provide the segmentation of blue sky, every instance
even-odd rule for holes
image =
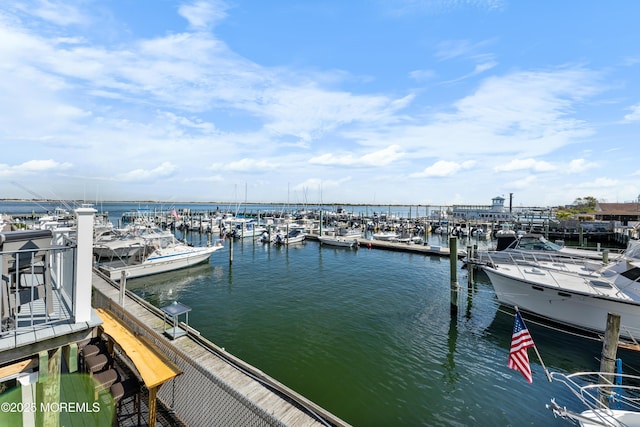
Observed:
[[[37,0],[30,2],[3,0],[0,6],[0,198],[42,196],[46,198],[100,200],[221,201],[448,205],[453,204],[490,204],[491,197],[514,194],[514,206],[561,206],[588,195],[607,202],[635,201],[640,195],[639,129],[640,121],[640,2],[473,0],[325,0],[311,1]]]

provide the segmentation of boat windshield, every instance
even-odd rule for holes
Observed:
[[[518,248],[527,250],[544,251],[559,251],[562,247],[547,240],[543,237],[531,236],[524,236],[519,239],[518,244]]]
[[[625,258],[631,259],[640,260],[640,241],[636,240],[630,240],[628,244],[628,246],[625,252]]]

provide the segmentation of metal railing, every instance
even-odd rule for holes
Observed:
[[[24,245],[25,249],[0,251],[0,264],[1,268],[0,283],[0,348],[5,349],[17,346],[21,342],[20,335],[73,321],[73,299],[75,283],[75,273],[74,264],[76,249],[75,242],[69,239],[68,233],[55,233],[51,243],[40,247],[29,242]],[[13,341],[12,346],[7,340]]]

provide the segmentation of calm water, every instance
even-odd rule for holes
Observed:
[[[480,273],[469,293],[466,284],[466,270],[459,269],[459,281],[462,285],[457,316],[450,316],[449,259],[362,248],[356,250],[334,249],[310,242],[283,248],[235,241],[233,265],[229,264],[228,247],[213,254],[209,263],[186,270],[127,281],[127,287],[159,308],[177,300],[191,307],[190,324],[213,342],[257,367],[355,426],[468,426],[572,425],[566,421],[556,418],[544,407],[554,396],[561,405],[576,409],[580,408],[561,383],[548,383],[534,352],[529,350],[535,381],[530,385],[516,372],[506,367],[514,318],[499,307],[488,279]],[[599,343],[556,332],[529,322],[528,326],[548,369],[555,371],[597,370],[601,347]],[[621,352],[624,363],[633,365],[637,355]],[[191,235],[197,244],[201,236]],[[0,204],[0,212],[10,212]]]

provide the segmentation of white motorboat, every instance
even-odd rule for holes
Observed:
[[[225,220],[224,227],[230,237],[237,238],[257,238],[267,231],[267,228],[252,219],[235,218],[231,220]]]
[[[476,264],[483,264],[490,261],[497,263],[509,263],[527,261],[543,261],[560,260],[563,258],[571,258],[573,261],[582,259],[594,261],[603,261],[603,259],[614,260],[621,254],[617,253],[612,253],[608,250],[574,248],[570,248],[550,242],[541,235],[537,234],[527,234],[520,236],[513,234],[505,234],[497,236],[496,248],[489,250],[480,250],[474,258],[466,261]]]
[[[373,234],[373,238],[376,240],[387,241],[396,241],[399,237],[398,233],[392,232],[379,232]]]
[[[305,240],[305,236],[304,231],[300,228],[293,228],[288,231],[288,233],[284,232],[280,232],[276,233],[273,243],[275,245],[286,245],[303,242]]]
[[[547,404],[547,408],[553,411],[554,415],[579,423],[583,427],[595,427],[602,426],[621,427],[625,426],[634,427],[640,427],[640,377],[635,375],[617,373],[613,374],[598,372],[579,372],[571,374],[565,374],[553,372],[551,376],[552,380],[562,383],[580,400],[584,407],[578,410],[568,409],[557,404],[555,399],[551,399],[551,404]],[[602,403],[605,395],[608,404]]]
[[[223,248],[222,240],[218,240],[212,245],[197,247],[186,244],[177,240],[172,235],[148,239],[143,251],[134,256],[125,259],[121,258],[98,264],[98,269],[115,281],[121,280],[123,271],[128,279],[156,274],[184,268],[207,261],[214,252]]]
[[[604,333],[608,313],[618,313],[621,317],[621,336],[627,338],[640,337],[640,241],[631,241],[625,253],[613,263],[607,264],[588,262],[572,263],[568,259],[548,261],[530,261],[510,263],[491,262],[482,267],[492,284],[499,302],[508,306],[517,306],[522,310],[564,324],[598,333]]]
[[[353,238],[338,236],[328,236],[319,236],[318,239],[322,245],[334,246],[339,247],[346,247],[350,248],[357,247],[357,239]]]
[[[150,240],[158,238],[170,238],[174,235],[169,231],[163,230],[152,224],[146,223],[136,223],[122,229],[116,230],[111,233],[106,233],[96,236],[94,240],[93,252],[99,259],[120,258],[125,258],[134,256],[140,254],[147,245]]]

